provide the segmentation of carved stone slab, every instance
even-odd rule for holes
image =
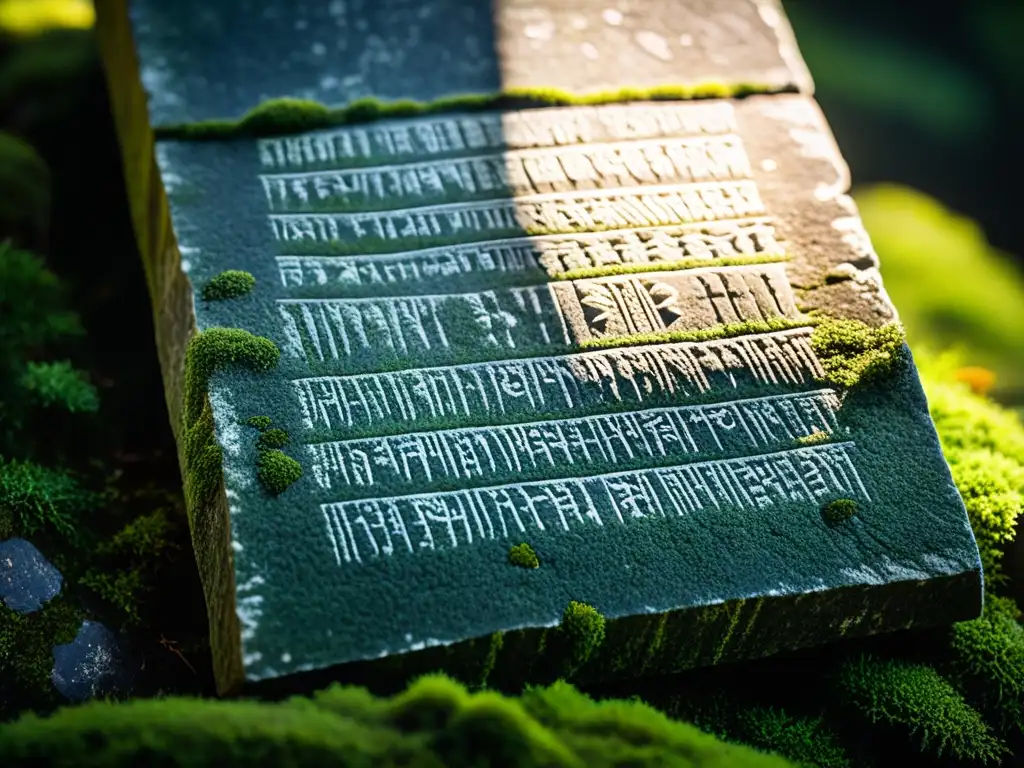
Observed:
[[[475,682],[512,683],[531,676],[570,600],[592,605],[609,620],[605,643],[571,673],[581,680],[672,671],[903,627],[971,618],[981,610],[981,565],[964,509],[942,456],[909,353],[876,382],[853,386],[832,376],[834,361],[815,339],[823,313],[878,328],[896,318],[878,277],[876,258],[847,192],[849,176],[819,109],[807,95],[775,94],[737,100],[560,108],[434,116],[259,140],[159,143],[155,157],[174,232],[145,223],[164,198],[130,162],[144,150],[127,129],[143,117],[139,100],[120,102],[131,186],[150,196],[135,212],[154,302],[169,402],[187,476],[199,462],[182,419],[184,344],[192,329],[239,328],[274,341],[282,355],[270,372],[222,371],[209,380],[208,401],[224,471],[217,504],[193,511],[194,539],[204,575],[220,689],[344,665],[388,665],[407,673],[440,666]],[[248,423],[263,416],[289,436],[279,448],[303,470],[296,482],[271,492],[259,478],[263,434]],[[225,270],[246,270],[256,281],[250,294],[212,301],[205,290]],[[525,570],[509,563],[509,547],[526,542],[536,551],[540,567]],[[698,18],[714,19],[717,4],[693,5]],[[853,516],[829,516],[836,501]]]
[[[128,0],[145,84],[151,96],[150,115],[153,125],[238,116],[267,98],[290,96],[339,105],[361,97],[430,100],[453,94],[491,93],[509,88],[556,88],[580,93],[713,82],[811,90],[811,84],[777,0],[704,0],[682,3],[671,0],[637,0],[603,3],[585,0],[343,0],[301,3],[290,0],[236,0],[213,3],[202,0]]]

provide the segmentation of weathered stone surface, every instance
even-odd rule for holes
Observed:
[[[134,677],[136,665],[130,660],[113,632],[102,624],[94,621],[84,621],[73,642],[53,647],[54,666],[51,673],[51,680],[55,688],[68,700],[78,702],[124,692],[128,689]]]
[[[430,100],[453,94],[487,94],[509,88],[555,88],[583,92],[721,82],[810,90],[810,80],[776,0],[706,0],[684,3],[662,0],[598,3],[587,0],[330,0],[300,4],[290,0],[234,0],[228,4],[201,0],[128,0],[139,51],[143,83],[151,95],[150,114],[153,125],[238,116],[267,98],[290,96],[340,105],[361,97]]]
[[[539,650],[570,600],[588,602],[609,618],[607,639],[596,654],[570,670],[579,679],[660,672],[770,653],[848,636],[975,617],[981,608],[981,567],[964,508],[944,463],[910,355],[904,352],[874,380],[855,381],[856,344],[823,346],[819,315],[860,320],[867,335],[896,318],[879,280],[876,257],[848,195],[848,173],[818,107],[806,95],[780,94],[737,100],[540,109],[389,121],[290,137],[217,143],[161,142],[155,150],[174,229],[137,220],[154,297],[172,421],[179,435],[197,557],[205,582],[220,689],[345,663],[388,664],[404,674],[438,665],[472,680],[511,681],[552,672]],[[274,341],[281,352],[275,365],[217,371],[201,389],[185,375],[182,351],[193,313],[197,329],[239,328]],[[130,162],[144,147],[137,83],[118,110],[130,182],[160,216],[163,191]],[[227,269],[254,275],[254,291],[222,302],[203,299],[204,286]],[[528,570],[508,564],[509,547],[529,542],[541,564]],[[126,38],[107,31],[107,61]],[[857,513],[845,518],[829,508],[836,500]],[[186,272],[192,296],[180,296]]]
[[[20,538],[12,538],[0,542],[0,599],[7,608],[22,613],[29,613],[39,610],[49,601],[60,593],[62,586],[62,576],[57,568],[52,565],[32,543]]]

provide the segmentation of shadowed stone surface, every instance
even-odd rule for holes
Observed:
[[[32,543],[20,538],[13,538],[0,542],[0,599],[7,608],[22,613],[31,613],[40,609],[49,601],[60,593],[62,586],[62,575],[42,554]]]
[[[204,575],[220,689],[343,664],[378,663],[405,675],[437,665],[474,682],[513,683],[543,674],[550,633],[570,600],[589,602],[610,620],[605,644],[572,675],[580,680],[667,672],[881,631],[975,617],[981,607],[981,567],[967,517],[941,453],[909,352],[879,381],[850,387],[829,376],[833,360],[815,342],[816,311],[878,328],[896,318],[878,276],[877,260],[848,192],[849,175],[817,105],[806,95],[755,96],[740,100],[537,109],[391,121],[282,138],[215,143],[161,142],[154,152],[169,204],[136,158],[151,158],[139,131],[146,118],[139,88],[114,81],[130,188],[140,197],[135,223],[147,262],[172,421],[182,443],[207,417],[182,409],[183,347],[191,329],[240,328],[275,341],[282,354],[273,370],[257,375],[230,368],[212,376],[207,394],[223,471],[190,509],[199,566]],[[249,271],[257,280],[253,293],[227,301],[203,301],[204,285],[231,268]],[[281,493],[268,493],[259,472],[294,460],[303,473]],[[205,453],[192,446],[181,457],[189,489],[204,487]],[[509,547],[525,542],[536,551],[541,567],[526,570],[508,564]],[[105,58],[123,57],[127,29],[105,28]],[[749,3],[686,4],[701,19]],[[635,56],[619,75],[641,85],[648,70]],[[663,22],[648,6],[649,17],[623,14],[612,27]],[[836,500],[856,513],[837,524],[823,509]],[[288,438],[246,422],[262,415]]]
[[[73,642],[53,647],[54,666],[51,675],[52,684],[64,697],[73,702],[80,702],[125,691],[130,686],[134,673],[131,663],[126,657],[115,634],[99,622],[84,621]]]
[[[774,0],[709,0],[681,3],[670,0],[634,0],[627,2],[499,0],[240,0],[212,3],[202,0],[130,0],[144,84],[151,96],[150,116],[154,125],[238,116],[265,99],[284,96],[318,100],[333,107],[360,98],[431,100],[454,94],[486,94],[507,88],[540,87],[584,92],[709,82],[752,83],[778,88],[809,88],[810,80],[793,44],[791,31]]]

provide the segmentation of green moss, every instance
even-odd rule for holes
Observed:
[[[287,432],[278,428],[273,428],[264,430],[260,435],[257,442],[258,449],[262,451],[282,448],[289,443],[289,436]]]
[[[63,709],[46,719],[28,715],[0,730],[0,765],[74,765],[83,768],[175,764],[217,765],[223,768],[260,765],[317,766],[321,765],[384,766],[502,766],[506,768],[602,768],[617,766],[663,765],[684,768],[727,766],[734,768],[787,768],[786,760],[722,742],[686,723],[676,722],[639,701],[594,701],[565,683],[530,689],[516,700],[490,691],[471,693],[446,677],[431,675],[415,681],[407,690],[391,698],[376,698],[363,689],[335,685],[308,698],[294,698],[283,702],[221,701],[181,698],[143,699],[117,704],[98,702]]]
[[[27,461],[5,460],[0,456],[0,506],[9,508],[16,518],[19,530],[29,534],[46,529],[54,531],[72,541],[77,540],[79,525],[78,518],[95,508],[99,500],[96,494],[84,488],[67,471],[49,468]]]
[[[769,255],[756,255],[716,258],[691,258],[674,261],[630,264],[619,264],[597,267],[582,268],[551,274],[553,280],[572,280],[663,271],[673,271],[704,267],[718,267],[751,265],[783,262],[791,259],[791,256]]]
[[[705,341],[756,333],[764,333],[812,326],[817,322],[813,319],[793,320],[786,318],[777,318],[766,321],[750,321],[726,324],[706,329],[670,331],[629,335],[587,340],[579,345],[581,349],[600,349],[623,346],[694,341]]]
[[[905,340],[903,329],[898,323],[890,323],[875,329],[858,320],[826,318],[817,323],[811,337],[811,345],[823,365],[826,380],[840,387],[850,388],[888,375],[901,358]]]
[[[20,381],[21,386],[30,393],[33,400],[44,407],[56,406],[73,413],[82,412],[96,412],[99,408],[99,396],[94,386],[88,381],[87,374],[74,368],[69,361],[28,363]]]
[[[845,661],[838,677],[844,702],[872,723],[882,723],[916,740],[922,751],[939,756],[949,756],[978,765],[998,763],[1008,750],[1003,742],[993,734],[979,712],[970,706],[949,682],[930,666],[893,660],[883,660],[865,655]]]
[[[12,509],[4,504],[0,503],[0,541],[13,537],[15,534],[15,527],[14,514]]]
[[[372,98],[361,98],[341,107],[332,108],[315,101],[291,98],[270,99],[255,107],[238,119],[217,119],[192,123],[157,127],[155,133],[157,139],[213,140],[226,138],[283,135],[388,118],[405,117],[447,112],[529,106],[590,105],[635,101],[741,97],[747,95],[788,90],[760,84],[707,82],[690,86],[663,86],[651,88],[631,88],[582,94],[551,88],[525,88],[507,89],[499,93],[457,95],[426,102],[405,99],[388,102]]]
[[[257,476],[264,488],[271,494],[275,496],[279,495],[302,476],[302,469],[299,463],[279,450],[260,451],[257,463]]]
[[[737,740],[747,745],[775,752],[803,766],[817,766],[821,768],[851,768],[853,762],[837,736],[825,722],[824,717],[798,716],[789,714],[783,709],[770,706],[756,706],[743,709],[737,714],[735,731]]]
[[[1012,600],[989,594],[986,598],[984,613],[979,619],[953,625],[951,647],[954,655],[953,668],[954,680],[969,697],[996,725],[1002,735],[1024,735],[1024,626],[1020,624],[1021,612]]]
[[[217,301],[240,297],[246,295],[252,291],[256,284],[255,277],[249,272],[237,270],[227,270],[217,275],[210,280],[203,289],[202,296],[205,301]]]
[[[520,544],[512,546],[509,551],[508,556],[509,563],[516,566],[529,569],[538,568],[540,564],[537,554],[529,544],[524,542]]]
[[[486,657],[482,666],[479,684],[481,688],[486,686],[495,667],[498,657],[504,645],[504,632],[493,632],[488,639],[488,652]]]
[[[261,431],[268,429],[272,422],[269,416],[253,416],[243,422],[246,425],[257,429]]]
[[[559,634],[563,642],[567,643],[569,653],[567,674],[569,674],[588,661],[593,654],[604,642],[606,631],[606,621],[604,616],[590,605],[576,601],[570,601],[563,615],[559,628]]]
[[[50,679],[53,663],[52,649],[54,645],[70,643],[74,638],[80,626],[82,617],[80,611],[63,596],[59,596],[48,602],[40,611],[28,614],[17,613],[0,604],[0,720],[12,717],[21,709],[51,706],[57,699]],[[16,764],[0,758],[0,764]]]
[[[839,525],[853,517],[858,511],[858,507],[856,501],[849,499],[837,499],[824,504],[821,511],[824,519],[829,526],[834,526]]]

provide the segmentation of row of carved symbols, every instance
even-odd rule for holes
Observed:
[[[634,408],[670,403],[719,390],[725,395],[744,385],[767,387],[808,385],[825,374],[811,347],[809,328],[700,342],[686,342],[621,348],[558,356],[359,375],[303,378],[292,381],[306,432],[331,435],[385,434],[397,431],[437,429],[455,424],[480,425],[536,420],[538,413],[551,417],[587,415],[614,407]]]
[[[802,437],[831,435],[837,427],[838,394],[830,389],[811,392],[758,398],[706,405],[648,409],[572,419],[417,433],[385,437],[310,444],[306,446],[317,484],[324,490],[339,489],[348,496],[399,490],[403,487],[427,490],[433,485],[494,484],[518,479],[584,475],[600,471],[783,448]]]
[[[390,286],[477,275],[537,272],[542,267],[550,278],[575,270],[644,265],[656,265],[692,259],[714,260],[723,258],[785,256],[785,249],[775,236],[775,229],[766,218],[704,225],[640,229],[605,233],[586,233],[502,240],[485,243],[434,248],[411,252],[338,257],[278,256],[277,263],[282,286],[289,289],[316,286],[356,289],[366,286]]]
[[[702,103],[559,108],[388,121],[363,127],[350,127],[283,138],[261,139],[257,143],[262,168],[279,170],[347,167],[376,162],[398,162],[420,157],[448,156],[490,150],[555,147],[594,142],[651,139],[673,136],[729,133],[736,129],[734,110],[728,102],[706,102]]]
[[[738,135],[719,136],[582,146],[555,149],[510,151],[506,153],[346,170],[261,175],[261,180],[269,207],[274,211],[317,211],[380,210],[450,202],[605,188],[628,188],[651,184],[666,184],[747,178],[751,175],[749,160]]]
[[[270,214],[269,219],[275,240],[297,250],[309,245],[326,244],[357,252],[365,251],[368,245],[398,250],[403,246],[433,245],[437,239],[445,242],[476,241],[533,234],[569,234],[581,231],[599,231],[705,222],[765,215],[765,208],[754,181],[744,180],[628,190],[603,190],[575,193],[554,193],[511,200],[443,205],[384,212],[317,214]]]
[[[572,281],[571,285],[583,310],[584,323],[575,323],[574,330],[578,340],[622,337],[637,334],[678,330],[708,329],[721,325],[799,318],[794,298],[783,264],[760,265],[624,276]]]
[[[801,448],[765,455],[565,480],[510,484],[477,489],[322,504],[321,509],[329,542],[337,565],[360,564],[380,558],[470,547],[488,541],[537,540],[538,535],[574,532],[582,536],[602,527],[641,525],[644,521],[681,519],[706,510],[725,515],[731,510],[757,511],[768,508],[798,504],[815,505],[838,496],[870,502],[870,496],[852,460],[854,444],[847,442]]]

